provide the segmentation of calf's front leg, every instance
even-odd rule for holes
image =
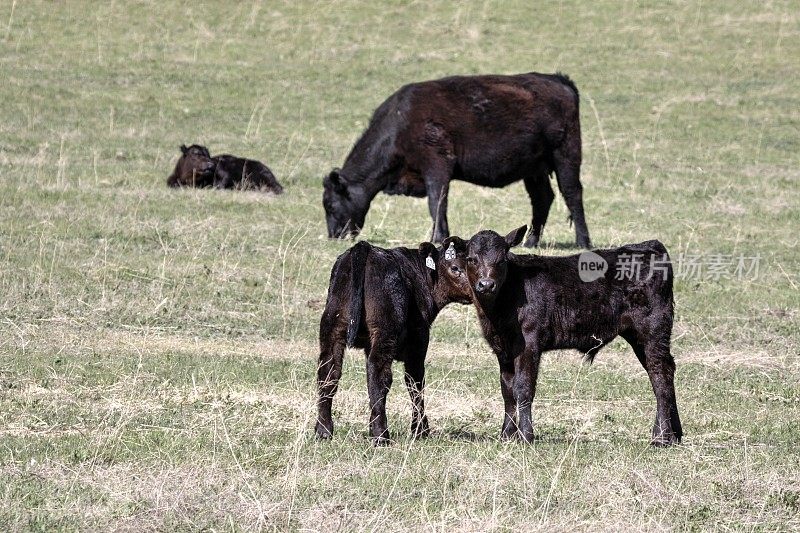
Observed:
[[[504,403],[504,415],[500,438],[503,440],[510,440],[516,437],[517,431],[517,406],[513,391],[514,375],[514,366],[513,362],[507,359],[505,354],[498,354],[498,360],[500,367],[500,378],[501,392]]]
[[[518,411],[518,435],[523,442],[529,443],[533,441],[532,401],[535,395],[535,390],[541,354],[538,350],[526,349],[514,359],[514,378],[513,389]]]

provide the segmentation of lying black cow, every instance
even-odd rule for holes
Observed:
[[[316,425],[316,436],[323,439],[333,437],[333,424],[331,413],[332,403],[341,375],[345,346],[362,348],[366,351],[368,393],[371,407],[370,434],[376,445],[387,444],[389,440],[385,404],[392,381],[392,360],[404,361],[405,367],[405,380],[412,402],[412,436],[426,436],[430,426],[423,410],[424,364],[428,346],[430,327],[440,310],[450,302],[470,303],[470,290],[465,271],[464,241],[454,238],[459,244],[448,238],[440,249],[429,243],[420,244],[419,249],[397,248],[386,250],[361,241],[339,257],[332,268],[326,306],[320,322],[320,351],[318,373],[318,417]]]
[[[502,187],[523,179],[533,209],[532,228],[525,246],[537,246],[554,197],[549,175],[555,171],[558,184],[575,224],[577,245],[590,248],[590,240],[584,214],[580,177],[581,147],[578,91],[571,79],[559,74],[529,73],[511,76],[487,76],[453,77],[406,85],[391,96],[375,111],[367,129],[352,149],[341,170],[335,169],[324,180],[323,204],[325,208],[329,238],[342,237],[359,233],[372,200],[379,191],[421,197],[427,195],[430,214],[434,221],[432,240],[439,243],[449,235],[447,216],[447,198],[450,179],[492,187]]]
[[[578,349],[590,362],[599,350],[619,335],[629,343],[649,376],[656,397],[657,413],[651,439],[654,445],[667,445],[681,441],[682,434],[673,381],[675,364],[669,348],[673,322],[673,274],[666,248],[658,240],[566,257],[517,256],[508,251],[521,242],[527,229],[523,226],[504,238],[492,231],[482,231],[469,240],[467,248],[467,272],[483,333],[498,358],[501,372],[501,386],[505,409],[501,438],[517,436],[528,442],[533,438],[531,409],[542,352],[559,349]]]
[[[283,193],[283,187],[279,184],[271,170],[261,162],[225,154],[212,157],[206,147],[198,145],[192,145],[188,147],[182,144],[181,149],[182,154],[166,183],[171,187],[189,186],[194,187],[211,187],[222,189],[260,190],[279,194]]]

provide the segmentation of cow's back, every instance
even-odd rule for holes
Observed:
[[[404,111],[386,115],[386,122],[392,124],[392,129],[400,128],[394,136],[397,155],[411,169],[426,168],[432,152],[454,163],[453,178],[495,187],[501,187],[530,175],[536,166],[550,163],[549,151],[560,144],[571,127],[579,130],[578,97],[573,85],[553,76],[532,73],[517,75],[457,76],[407,85],[390,98],[393,109]]]

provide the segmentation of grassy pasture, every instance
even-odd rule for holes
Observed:
[[[418,2],[52,2],[5,0],[0,12],[0,530],[100,529],[485,530],[665,529],[792,530],[800,529],[800,84],[800,9],[796,2],[499,2],[428,3]],[[434,436],[419,443],[409,439],[410,408],[398,364],[388,410],[396,445],[375,451],[366,438],[367,404],[363,357],[349,352],[335,408],[336,437],[331,443],[314,442],[316,338],[331,264],[350,243],[326,240],[320,178],[342,161],[378,103],[405,82],[458,73],[512,73],[532,70],[568,72],[581,90],[586,213],[593,241],[599,247],[659,237],[673,254],[760,256],[756,279],[683,278],[676,283],[676,386],[686,434],[683,445],[664,451],[647,447],[655,405],[646,376],[626,345],[617,341],[586,367],[575,352],[546,355],[534,404],[537,440],[531,447],[497,442],[502,410],[496,363],[481,337],[472,308],[447,308],[435,325],[428,367],[427,405]],[[167,190],[164,184],[183,142],[264,160],[286,188],[286,195]],[[451,188],[450,227],[464,237],[484,227],[507,231],[531,219],[522,183],[497,191],[456,183]],[[362,237],[385,247],[425,241],[431,226],[424,200],[378,196]],[[575,239],[559,196],[545,230],[542,253],[565,254]]]

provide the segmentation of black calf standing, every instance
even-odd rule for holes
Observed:
[[[392,360],[404,361],[405,367],[405,381],[413,404],[411,430],[415,437],[429,434],[429,425],[423,409],[424,364],[428,346],[430,327],[440,310],[450,302],[470,303],[470,289],[465,270],[465,240],[450,236],[439,249],[430,243],[422,243],[417,250],[405,248],[383,249],[362,241],[340,256],[333,266],[326,305],[320,324],[320,351],[318,373],[318,416],[316,434],[318,438],[331,438],[333,434],[332,403],[341,375],[345,346],[364,348],[366,355],[367,378],[370,407],[370,434],[376,445],[388,444],[389,438],[385,406],[392,379]]]
[[[673,322],[673,272],[666,248],[658,240],[566,257],[517,256],[508,251],[522,241],[526,230],[524,225],[504,238],[492,231],[482,231],[469,239],[467,253],[467,272],[484,336],[498,357],[505,411],[501,437],[507,439],[517,435],[528,443],[533,437],[531,408],[542,352],[559,349],[578,349],[590,362],[601,348],[618,336],[622,336],[631,346],[650,379],[657,402],[656,420],[652,433],[652,444],[661,446],[681,442],[682,430],[677,408],[674,384],[675,363],[670,352],[670,341]]]

